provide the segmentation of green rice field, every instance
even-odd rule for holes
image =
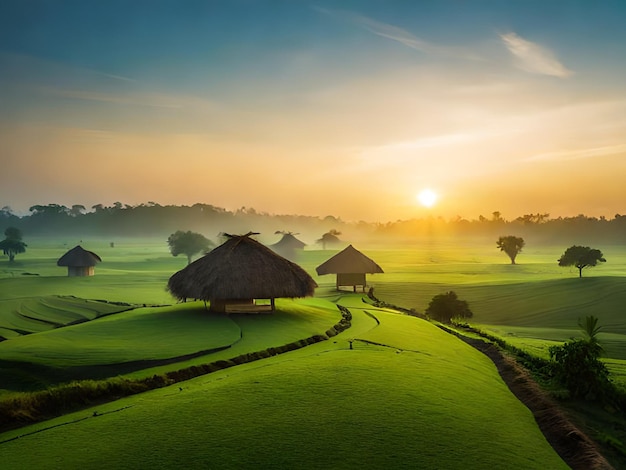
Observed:
[[[499,377],[493,364],[482,354],[423,320],[364,307],[360,297],[341,301],[354,311],[354,327],[331,340],[275,357],[204,376],[174,386],[134,396],[0,435],[3,463],[13,468],[149,468],[408,468],[481,468],[505,464],[515,468],[568,468],[540,433],[531,414],[511,393]]]
[[[277,310],[273,315],[210,314],[201,302],[177,303],[165,289],[168,277],[186,265],[186,257],[171,257],[164,241],[152,239],[119,239],[112,248],[109,240],[84,240],[81,246],[102,256],[94,277],[70,278],[55,260],[77,243],[37,238],[12,266],[0,257],[0,337],[0,398],[50,387],[71,379],[141,378],[276,347],[324,333],[342,318],[337,303],[351,310],[353,326],[330,339],[283,354],[245,364],[0,434],[0,453],[8,468],[251,468],[568,468],[545,440],[529,411],[508,390],[491,362],[480,353],[426,321],[363,303],[362,295],[336,291],[334,275],[317,276],[314,269],[338,250],[305,250],[297,261],[319,283],[315,298],[277,301]],[[433,296],[453,289],[475,312],[469,323],[539,357],[547,358],[547,347],[580,335],[576,321],[589,314],[599,318],[606,363],[614,381],[626,384],[626,247],[600,247],[608,262],[585,271],[581,280],[576,269],[560,268],[555,261],[567,246],[527,247],[512,266],[494,242],[441,240],[400,247],[354,246],[382,266],[385,273],[367,277],[377,297],[388,304],[423,312]]]

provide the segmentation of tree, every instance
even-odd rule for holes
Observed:
[[[586,267],[591,267],[595,266],[600,262],[607,262],[600,250],[575,245],[568,248],[558,261],[560,267],[575,266],[579,271],[579,277],[582,277],[582,270]]]
[[[190,265],[192,256],[200,252],[207,252],[213,245],[213,243],[201,234],[189,231],[177,231],[169,236],[167,242],[170,248],[172,255],[176,257],[180,254],[186,254],[188,261]]]
[[[10,206],[9,206],[6,205],[1,208],[0,209],[0,218],[8,218],[12,216],[13,216],[13,212]]]
[[[450,323],[453,318],[471,318],[473,314],[469,307],[467,301],[460,300],[455,292],[450,291],[443,294],[439,294],[433,297],[428,306],[425,312],[429,317],[443,323]]]
[[[500,236],[497,242],[497,246],[500,250],[505,252],[511,260],[511,264],[516,264],[515,261],[517,255],[521,252],[523,247],[525,246],[525,242],[523,238],[510,235],[508,236]]]
[[[22,232],[18,229],[14,227],[8,227],[4,233],[6,238],[0,242],[0,249],[2,249],[4,254],[5,255],[9,256],[9,262],[14,262],[14,259],[17,254],[25,252],[27,244],[22,241]]]
[[[550,346],[549,351],[550,357],[553,362],[552,369],[554,377],[569,390],[572,396],[590,399],[602,397],[610,387],[608,368],[598,359],[603,351],[598,342],[597,335],[601,328],[597,326],[598,319],[593,316],[587,316],[584,323],[579,320],[578,324],[586,339],[572,339],[559,346]]]
[[[83,213],[86,209],[84,205],[78,204],[74,204],[69,210],[69,214],[73,217],[77,217],[83,214]]]
[[[22,240],[23,235],[20,229],[13,227],[9,227],[5,230],[4,234],[7,239],[16,240]]]

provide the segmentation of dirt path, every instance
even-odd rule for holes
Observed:
[[[592,440],[571,422],[560,409],[558,405],[547,395],[533,379],[528,372],[513,359],[502,352],[497,346],[478,339],[466,337],[450,330],[445,329],[473,347],[487,355],[495,364],[501,377],[515,396],[529,408],[545,437],[562,459],[574,470],[614,470],[610,463],[600,454]]]

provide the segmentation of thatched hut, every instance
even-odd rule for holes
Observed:
[[[94,274],[96,264],[102,261],[100,257],[95,253],[84,249],[79,245],[78,245],[65,253],[57,262],[57,266],[67,266],[68,270],[68,276],[93,276]]]
[[[203,257],[193,262],[170,277],[167,288],[173,296],[181,300],[189,298],[210,301],[210,311],[225,312],[241,312],[274,311],[274,298],[296,298],[312,296],[317,285],[310,275],[299,266],[277,254],[269,248],[250,238],[251,233],[241,236],[228,235],[228,240]],[[264,305],[257,300],[266,300]]]
[[[336,246],[344,243],[339,239],[338,235],[342,233],[338,231],[333,229],[328,232],[324,233],[320,239],[315,242],[322,244],[322,249],[325,250],[327,246]]]
[[[383,273],[382,268],[371,259],[356,249],[351,245],[349,246],[320,265],[316,269],[318,275],[332,274],[336,274],[336,286],[338,290],[342,286],[352,286],[355,293],[357,286],[362,286],[362,290],[365,291],[366,283],[366,274]]]
[[[283,234],[282,238],[276,243],[269,246],[273,251],[282,256],[290,260],[293,260],[297,258],[298,253],[302,251],[306,245],[305,243],[296,238],[294,234],[290,232],[276,232]]]

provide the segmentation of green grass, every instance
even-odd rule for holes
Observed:
[[[17,390],[40,388],[55,383],[55,376],[61,382],[73,376],[84,378],[121,374],[136,378],[218,360],[231,358],[241,354],[278,346],[324,332],[342,317],[334,305],[322,299],[306,299],[298,300],[278,299],[276,312],[272,315],[218,314],[206,311],[202,302],[193,302],[167,307],[142,308],[69,327],[56,329],[0,342],[0,365],[5,364],[3,388]],[[46,380],[36,380],[43,375]],[[184,356],[195,355],[191,359]]]
[[[77,323],[89,321],[96,318],[128,310],[132,306],[115,304],[99,301],[92,301],[70,297],[48,296],[38,296],[4,300],[0,301],[0,334],[6,338],[12,338],[23,335],[41,332]]]
[[[124,302],[139,304],[168,304],[174,301],[166,290],[167,281],[171,275],[186,266],[186,257],[173,257],[169,254],[166,243],[151,239],[124,239],[115,241],[115,247],[111,248],[108,243],[101,240],[84,240],[83,247],[98,254],[104,260],[95,267],[95,277],[67,277],[67,268],[56,266],[56,261],[79,241],[67,242],[60,239],[36,239],[29,241],[27,252],[16,257],[16,262],[12,264],[0,257],[0,300],[45,295],[71,295],[86,299],[105,299],[109,301]]]
[[[238,326],[226,316],[210,315],[199,305],[190,304],[164,308],[143,308],[66,328],[57,329],[0,343],[0,355],[4,360],[21,361],[29,361],[52,366],[63,367],[81,365],[113,364],[120,362],[168,358],[229,345],[240,339],[240,331]]]
[[[283,355],[247,364],[47,422],[0,435],[0,441],[21,435],[19,439],[0,444],[4,464],[11,468],[54,468],[62,458],[66,468],[182,468],[470,468],[567,468],[541,435],[530,412],[509,392],[488,358],[428,323],[415,318],[366,309],[380,320],[379,325],[357,308],[353,310],[357,331],[348,330],[333,339]],[[355,350],[348,349],[348,337],[354,340]],[[370,342],[390,343],[385,347]]]
[[[559,252],[558,247],[540,247],[524,253],[518,259],[518,265],[508,265],[506,256],[494,250],[497,254],[478,246],[448,248],[444,245],[431,248],[434,255],[431,262],[427,262],[425,249],[413,251],[405,249],[379,253],[377,260],[380,265],[386,258],[394,273],[374,276],[370,278],[377,297],[389,303],[423,312],[434,295],[453,290],[462,299],[468,301],[474,314],[471,323],[506,340],[513,345],[544,358],[548,358],[547,347],[581,335],[577,326],[578,320],[590,315],[598,316],[602,331],[599,337],[606,351],[606,361],[626,359],[626,324],[623,320],[626,302],[626,248],[613,246],[602,248],[608,263],[584,271],[583,278],[578,278],[577,269],[558,268],[554,254]],[[612,366],[613,378],[620,383],[626,374],[619,362]]]
[[[338,301],[354,313],[352,328],[327,341],[277,357],[243,365],[0,436],[0,440],[79,419],[84,420],[1,444],[3,463],[53,469],[61,460],[70,467],[238,468],[249,466],[316,468],[352,468],[359,462],[367,467],[466,468],[532,468],[562,468],[562,464],[543,439],[528,411],[510,394],[487,359],[457,339],[416,318],[394,315],[363,303],[360,295],[340,295],[334,290],[335,276],[317,276],[314,269],[337,251],[305,250],[299,262],[320,285],[314,299],[279,300],[276,315],[207,315],[201,303],[177,305],[165,289],[168,277],[186,264],[186,259],[170,257],[164,240],[115,240],[115,249],[103,240],[89,240],[82,244],[104,258],[92,278],[69,278],[55,261],[77,241],[29,240],[29,248],[13,266],[0,258],[0,335],[11,339],[0,343],[0,360],[0,370],[5,388],[34,390],[63,380],[68,369],[109,367],[108,374],[140,378],[278,346],[324,332],[341,317],[333,302]],[[355,246],[380,264],[386,272],[367,277],[377,297],[389,303],[423,311],[433,296],[451,289],[471,304],[475,325],[533,354],[547,358],[547,347],[578,335],[576,320],[586,315],[599,316],[609,369],[614,380],[626,384],[626,327],[622,317],[626,298],[626,248],[601,246],[608,263],[586,271],[580,280],[576,270],[559,268],[555,262],[566,247],[528,247],[512,267],[493,241],[434,241],[421,245],[393,248]],[[86,298],[148,306],[61,328],[52,326],[107,315]],[[206,356],[187,356],[221,346],[230,346]],[[128,361],[140,363],[135,369],[118,367]],[[29,328],[34,333],[21,337],[17,331]],[[30,320],[14,313],[27,311]]]
[[[552,342],[566,340],[577,333],[576,320],[587,315],[597,315],[603,328],[602,338],[610,359],[626,359],[626,323],[622,320],[626,298],[626,285],[623,281],[626,270],[626,249],[618,246],[601,247],[607,259],[607,263],[585,271],[584,278],[578,279],[576,270],[558,267],[556,260],[566,247],[556,246],[532,246],[531,240],[518,259],[518,265],[510,265],[506,255],[498,251],[493,240],[433,240],[412,247],[369,248],[356,246],[379,263],[386,270],[384,274],[369,275],[368,279],[378,297],[390,303],[423,311],[432,297],[447,290],[455,290],[462,299],[468,300],[475,315],[472,322],[487,329],[498,330],[529,351],[544,355]],[[165,241],[150,239],[118,239],[112,249],[107,240],[84,240],[83,246],[100,254],[104,261],[96,267],[96,276],[88,278],[68,278],[64,269],[56,266],[56,259],[78,241],[35,239],[30,242],[28,251],[19,257],[10,277],[1,278],[9,263],[0,261],[0,335],[11,339],[19,334],[14,330],[43,331],[52,328],[52,324],[21,317],[16,320],[15,313],[24,303],[27,311],[42,310],[33,296],[50,298],[55,295],[152,305],[173,304],[173,299],[164,289],[170,274],[185,266],[185,258],[170,256]],[[315,268],[338,250],[305,250],[298,261],[320,284],[315,296],[332,300],[334,293],[334,275],[316,276]],[[61,309],[51,308],[38,317],[53,322],[65,323]],[[41,276],[22,276],[20,272],[41,273]]]

